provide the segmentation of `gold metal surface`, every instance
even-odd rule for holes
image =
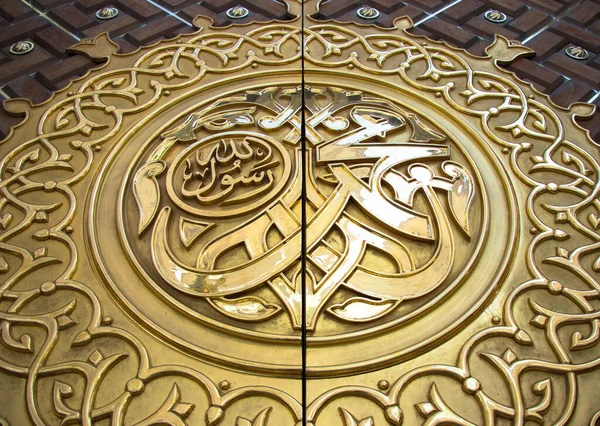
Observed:
[[[5,103],[8,110],[28,116],[0,146],[0,328],[0,387],[9,403],[0,408],[0,415],[7,424],[258,425],[407,425],[594,424],[600,401],[594,389],[600,374],[600,282],[600,217],[598,148],[572,118],[592,115],[592,105],[576,104],[565,110],[497,66],[532,51],[499,36],[483,58],[406,33],[410,19],[397,19],[395,29],[311,20],[318,2],[289,2],[295,21],[213,28],[200,16],[195,23],[202,30],[125,55],[116,55],[116,45],[104,34],[72,48],[94,58],[109,61],[39,106],[18,99]]]

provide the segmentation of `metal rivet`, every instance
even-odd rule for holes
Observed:
[[[381,390],[386,390],[389,388],[390,384],[387,380],[380,380],[377,384],[378,388]]]
[[[35,49],[35,45],[33,42],[29,41],[18,41],[11,46],[9,50],[11,54],[17,55],[21,55],[26,54],[30,52]]]
[[[363,7],[357,10],[357,15],[362,18],[365,19],[376,19],[379,15],[379,11],[376,9],[372,7]]]
[[[507,20],[507,16],[502,12],[498,10],[492,9],[485,12],[484,17],[489,21],[496,23],[501,23],[506,21]]]
[[[226,11],[226,15],[230,18],[235,19],[240,19],[245,17],[248,16],[249,12],[247,8],[240,6],[236,6],[231,8]]]
[[[97,11],[95,15],[98,19],[107,20],[115,18],[119,13],[119,11],[117,8],[110,6],[101,9]]]
[[[565,53],[570,57],[577,60],[584,60],[588,58],[589,56],[589,52],[585,49],[583,47],[577,46],[571,46],[565,49]]]

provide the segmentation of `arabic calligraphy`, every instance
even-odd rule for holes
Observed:
[[[11,108],[28,112],[26,120],[3,142],[0,274],[2,278],[2,388],[16,397],[3,406],[0,422],[15,424],[95,423],[250,424],[482,424],[488,423],[593,424],[598,418],[595,390],[599,368],[598,259],[599,200],[597,149],[574,119],[591,115],[592,107],[579,102],[564,110],[512,75],[498,70],[491,62],[509,62],[528,50],[499,36],[487,52],[491,57],[477,57],[396,29],[388,31],[330,23],[301,28],[278,23],[207,30],[142,49],[130,55],[111,55],[117,49],[105,33],[81,45],[94,55],[111,56],[107,63],[40,105],[11,100]],[[168,193],[169,170],[179,177],[172,185],[189,209],[201,207],[195,198],[184,199],[180,192],[185,162],[175,163],[182,150],[208,139],[242,141],[251,131],[288,155],[290,176],[277,194],[258,197],[236,215],[199,215],[176,204]],[[301,55],[306,63],[305,80],[322,93],[306,104],[306,119],[328,115],[327,119],[307,127],[306,180],[305,212],[312,227],[329,218],[334,223],[306,253],[306,275],[301,277],[297,261],[284,270],[291,298],[278,297],[270,282],[222,297],[184,293],[165,281],[152,261],[152,248],[159,218],[166,216],[166,250],[179,266],[193,272],[211,270],[216,281],[220,272],[244,267],[285,246],[292,257],[301,250],[290,242],[299,212],[295,183],[298,176],[298,111],[282,91],[298,92],[292,85]],[[359,233],[367,243],[353,274],[365,270],[380,276],[418,274],[436,264],[442,224],[427,192],[433,192],[444,214],[453,242],[453,265],[447,278],[427,295],[399,300],[362,294],[342,280],[325,303],[304,343],[290,324],[298,283],[316,292],[354,250],[345,236]],[[371,173],[381,157],[317,161],[318,147],[361,128],[361,111],[353,107],[379,109],[372,123],[386,120],[380,116],[393,111],[399,126],[357,142],[359,148],[380,144],[424,144],[447,150],[442,156],[401,162],[381,175],[381,185],[372,186]],[[386,213],[356,199],[378,192],[384,201],[429,221],[432,238],[400,233],[381,219]],[[224,240],[249,223],[248,242],[222,248],[212,267],[197,260],[212,241]],[[356,185],[338,216],[319,216],[342,186],[340,175]],[[330,113],[334,90],[356,93],[356,103]],[[300,398],[300,379],[326,378],[334,374],[345,379],[309,380],[306,398]],[[290,209],[264,218],[261,214],[277,205]],[[368,97],[390,101],[377,107],[362,101]],[[289,81],[260,99],[274,81]],[[234,97],[237,101],[217,107],[210,102]],[[301,343],[307,344],[306,364],[299,359]],[[276,127],[272,118],[291,108]],[[286,167],[285,162],[271,169],[276,177]],[[274,224],[263,234],[266,219]],[[396,22],[408,28],[407,17]],[[432,131],[446,139],[433,140]]]
[[[210,307],[230,319],[245,322],[265,322],[287,310],[292,329],[301,330],[304,308],[307,330],[315,331],[323,312],[338,322],[360,325],[389,316],[403,316],[398,307],[408,300],[419,300],[454,284],[457,234],[464,241],[480,238],[480,230],[473,230],[473,204],[484,202],[470,164],[464,155],[453,155],[448,135],[393,102],[355,90],[307,85],[303,87],[269,87],[226,97],[188,116],[179,124],[162,132],[162,140],[135,174],[133,187],[139,211],[138,228],[140,237],[152,222],[150,248],[152,264],[146,266],[157,271],[167,286],[189,296],[208,300]],[[306,225],[306,244],[308,255],[306,304],[302,306],[300,269],[302,217],[301,164],[299,122],[303,95],[306,99],[308,153],[305,159],[306,197],[310,207]],[[174,254],[175,234],[196,262],[190,263]],[[165,202],[159,181],[165,169],[165,183],[172,206]],[[151,165],[160,164],[160,173],[149,173]],[[389,268],[379,269],[383,258],[389,259]],[[179,233],[171,230],[179,216]]]
[[[29,121],[15,130],[4,144],[0,271],[4,278],[2,289],[3,390],[21,397],[3,407],[2,418],[12,424],[94,423],[103,422],[198,424],[237,423],[316,424],[475,424],[494,423],[587,424],[599,418],[593,393],[598,364],[598,224],[598,163],[592,142],[572,118],[591,114],[591,107],[575,103],[569,110],[557,108],[536,91],[478,57],[395,30],[384,32],[335,24],[290,29],[280,22],[268,25],[226,30],[188,35],[111,60],[46,103],[26,107]],[[431,221],[431,239],[397,232],[369,211],[353,192],[321,241],[310,248],[304,282],[316,290],[351,252],[344,235],[365,226],[366,251],[356,268],[387,274],[421,273],[439,247],[438,231],[444,228],[426,191],[432,190],[446,217],[454,244],[453,266],[447,278],[434,290],[415,299],[393,300],[363,294],[341,281],[318,315],[315,329],[308,332],[304,378],[379,370],[338,381],[311,380],[307,398],[300,399],[295,380],[280,380],[282,376],[299,378],[299,338],[286,328],[290,310],[268,284],[222,297],[185,294],[164,281],[152,261],[152,238],[159,219],[168,208],[167,248],[181,267],[215,272],[239,268],[289,243],[275,224],[266,233],[264,254],[250,254],[247,243],[223,250],[213,266],[196,263],[207,242],[222,239],[284,199],[291,207],[288,217],[299,216],[291,179],[264,204],[236,215],[202,217],[175,204],[168,193],[168,175],[182,149],[226,131],[265,133],[280,143],[290,158],[290,176],[297,177],[296,112],[271,129],[268,121],[291,105],[279,94],[291,86],[272,91],[280,107],[232,112],[226,120],[201,113],[227,114],[226,109],[206,109],[212,101],[246,93],[238,89],[248,76],[252,89],[272,85],[301,54],[307,63],[305,79],[325,94],[315,100],[317,113],[332,99],[331,85],[364,97],[375,93],[400,106],[399,126],[357,144],[428,144],[450,150],[441,157],[406,160],[381,175],[381,197]],[[361,126],[350,113],[358,104],[336,111],[328,124],[315,124],[315,142],[308,142],[306,211],[311,222],[340,188],[340,172],[355,179],[358,195],[373,193],[369,174],[381,157],[317,162],[318,147]],[[499,37],[487,52],[504,63],[526,49]],[[180,353],[178,349],[235,367],[226,371]],[[192,74],[186,62],[207,58],[207,51],[221,56],[208,64],[198,61]],[[89,50],[116,49],[105,34]],[[282,272],[291,284],[298,284],[297,263]],[[425,126],[446,138],[435,142],[422,137]],[[439,334],[461,333],[436,349]],[[376,251],[377,236],[397,242]],[[233,371],[236,367],[265,375],[259,379]],[[236,81],[227,95],[208,88],[217,79],[220,92]],[[123,311],[112,303],[102,284],[108,285]],[[395,329],[386,328],[391,321],[411,317]],[[209,82],[194,96],[196,82]],[[410,113],[420,120],[414,133]],[[196,198],[188,198],[189,206],[200,206]],[[158,338],[149,339],[136,325]],[[275,323],[284,331],[274,337]],[[307,49],[294,49],[303,40]]]
[[[238,207],[252,200],[264,202],[264,198],[275,188],[277,180],[285,179],[277,171],[283,163],[283,159],[277,159],[272,146],[267,140],[247,135],[242,138],[210,138],[193,145],[190,149],[185,151],[175,163],[180,165],[179,169],[172,175],[172,179],[182,181],[177,191],[171,187],[172,193],[179,195],[181,199],[194,199],[202,209],[212,206],[213,214],[224,214],[229,209]]]

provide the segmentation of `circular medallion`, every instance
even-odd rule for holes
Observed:
[[[11,113],[25,112],[25,118],[2,144],[0,215],[0,320],[2,324],[2,392],[15,396],[0,414],[13,424],[126,423],[310,425],[540,423],[589,424],[598,419],[594,387],[599,375],[600,169],[597,148],[577,120],[593,115],[593,107],[580,102],[563,109],[501,67],[532,51],[499,35],[482,58],[409,33],[410,19],[401,17],[390,30],[316,20],[318,1],[290,2],[288,14],[304,10],[306,19],[210,28],[210,19],[196,17],[195,25],[204,29],[122,55],[105,32],[72,48],[104,63],[39,105],[21,101],[7,103]]]
[[[359,82],[329,82],[324,75],[303,87],[290,84],[252,86],[221,95],[215,88],[192,94],[177,114],[171,114],[169,105],[136,125],[120,141],[98,179],[92,207],[113,205],[112,213],[94,216],[92,241],[99,264],[120,301],[155,333],[190,351],[246,369],[299,373],[301,363],[286,362],[301,345],[302,326],[306,327],[309,350],[334,354],[323,364],[308,365],[314,375],[331,374],[357,363],[372,369],[385,360],[407,358],[436,341],[482,306],[494,289],[510,259],[515,228],[511,190],[495,157],[478,137],[440,111],[424,112],[419,97],[398,91],[395,98],[386,97]],[[177,315],[177,322],[150,315],[158,309]],[[404,336],[393,344],[381,343],[383,329],[387,336]],[[103,180],[121,179],[119,190],[101,184]],[[433,323],[426,318],[447,311],[445,318]],[[306,128],[302,130],[301,117],[304,96]],[[268,346],[270,351],[259,353],[249,347]],[[343,348],[354,341],[352,351]],[[498,209],[489,208],[493,198]],[[501,245],[504,256],[495,254]]]
[[[290,158],[283,146],[274,139],[257,134],[226,132],[205,138],[192,145],[180,154],[169,169],[166,179],[167,191],[172,202],[182,209],[194,216],[210,220],[215,217],[229,217],[243,215],[265,206],[279,193],[290,177]]]
[[[560,109],[544,95],[499,67],[531,53],[530,49],[498,35],[483,58],[409,33],[410,19],[400,18],[391,29],[318,21],[318,0],[289,3],[288,14],[306,13],[293,21],[211,27],[209,18],[196,17],[194,23],[204,29],[122,55],[105,32],[72,48],[104,63],[42,103],[8,102],[9,111],[26,115],[3,142],[0,166],[0,320],[2,324],[2,393],[15,396],[0,414],[13,424],[122,423],[309,425],[538,423],[587,425],[599,419],[594,385],[599,378],[600,166],[596,147],[577,119],[593,116],[593,106],[581,102]]]

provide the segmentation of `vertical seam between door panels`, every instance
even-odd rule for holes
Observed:
[[[307,388],[307,342],[306,319],[306,254],[306,227],[307,223],[306,218],[306,169],[307,165],[306,156],[305,100],[305,70],[304,66],[305,62],[305,34],[304,30],[305,26],[305,2],[301,3],[301,90],[302,95],[301,108],[301,149],[302,153],[301,158],[301,180],[302,184],[301,201],[301,274],[302,296],[302,381],[302,425],[306,426]]]

